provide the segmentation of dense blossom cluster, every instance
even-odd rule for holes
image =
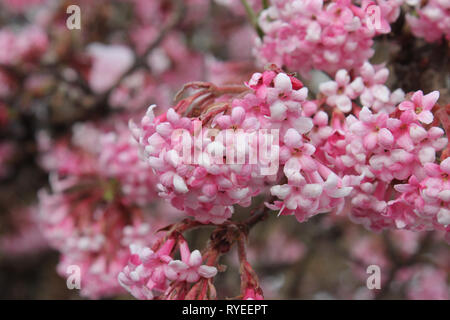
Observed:
[[[321,83],[319,87],[320,93],[326,97],[326,103],[331,107],[336,107],[342,112],[347,113],[351,111],[353,107],[352,100],[359,98],[360,105],[365,106],[376,112],[383,111],[388,114],[394,111],[397,104],[401,102],[404,98],[404,93],[402,89],[397,89],[392,92],[385,84],[389,75],[389,70],[381,65],[373,65],[366,61],[362,67],[357,69],[352,78],[345,69],[340,69],[336,74],[334,81],[328,81]]]
[[[392,114],[381,112],[375,113],[365,106],[355,115],[349,115],[345,120],[332,121],[332,130],[321,148],[324,152],[323,156],[337,169],[338,173],[352,181],[354,190],[351,196],[351,217],[356,221],[376,230],[393,227],[415,230],[423,230],[433,228],[448,229],[448,183],[446,179],[449,160],[444,158],[440,164],[435,162],[438,158],[437,154],[445,148],[448,142],[444,130],[438,127],[428,127],[433,121],[433,115],[430,111],[436,103],[439,95],[438,91],[423,95],[422,91],[417,91],[408,99],[400,103]],[[440,178],[438,184],[434,177]],[[439,187],[433,187],[432,181],[436,181],[434,185]]]
[[[322,70],[332,75],[340,69],[357,69],[373,55],[373,38],[381,34],[385,34],[391,31],[390,23],[395,22],[400,14],[400,8],[404,2],[413,5],[407,15],[407,20],[415,36],[424,38],[430,42],[438,41],[445,37],[448,41],[450,33],[450,18],[448,1],[442,0],[429,1],[423,6],[417,1],[391,0],[363,1],[359,2],[348,0],[342,0],[326,2],[322,0],[293,1],[285,0],[275,0],[270,7],[261,12],[259,19],[259,25],[264,33],[263,39],[258,39],[257,55],[262,63],[274,63],[292,70],[298,71],[305,75],[312,69]]]
[[[141,123],[141,127],[132,126],[136,138],[142,146],[145,159],[158,174],[160,195],[170,200],[172,204],[202,222],[221,223],[231,216],[233,204],[248,205],[251,198],[263,191],[263,186],[271,184],[270,193],[278,198],[269,208],[280,210],[280,214],[294,214],[300,222],[318,213],[331,211],[344,205],[344,198],[350,196],[352,218],[376,230],[392,227],[420,230],[436,227],[444,228],[448,227],[448,159],[436,164],[437,154],[445,148],[448,142],[444,130],[438,127],[423,127],[433,122],[432,110],[438,98],[438,91],[424,95],[420,90],[396,106],[397,98],[386,108],[381,102],[393,95],[381,84],[386,77],[386,68],[375,73],[373,66],[366,64],[362,73],[365,78],[357,77],[351,84],[349,76],[344,69],[337,72],[336,81],[321,84],[321,91],[329,94],[324,103],[306,101],[307,91],[298,80],[286,74],[273,71],[255,74],[247,84],[250,89],[243,97],[221,102],[221,110],[200,109],[197,117],[181,117],[175,110],[185,108],[192,97],[183,100],[173,109],[155,118],[151,107]],[[248,163],[253,143],[245,153],[246,159],[241,165],[217,164],[214,152],[240,147],[234,135],[222,138],[227,129],[246,132],[277,128],[280,138],[276,152],[284,179],[278,174],[262,175],[260,165]],[[187,142],[180,133],[175,138],[173,133],[180,128],[190,139],[195,133],[195,121],[221,129],[214,139],[203,131],[199,135],[200,143],[189,145],[189,160],[192,149],[201,146],[198,154],[202,158],[196,163],[185,163],[184,153]],[[370,96],[375,92],[380,100],[365,98],[361,100],[373,102],[345,118],[328,120],[328,115],[318,108],[329,106],[336,108],[334,116],[340,111],[349,112],[353,107],[352,99],[357,98],[356,92]],[[321,133],[310,130],[320,126]],[[254,143],[261,145],[261,141],[255,138]],[[346,98],[345,103],[340,103],[341,98]],[[212,111],[220,114],[211,116]]]
[[[152,168],[158,172],[160,195],[170,200],[172,204],[202,222],[222,223],[232,215],[234,204],[249,206],[252,198],[263,191],[263,187],[278,177],[278,159],[288,183],[271,187],[272,193],[285,201],[286,209],[278,201],[275,206],[281,205],[285,214],[295,214],[300,221],[319,212],[327,211],[343,203],[340,199],[350,192],[352,188],[343,188],[340,179],[327,168],[312,157],[315,149],[302,135],[307,134],[313,126],[313,119],[303,116],[301,103],[306,101],[307,91],[300,81],[286,74],[268,71],[262,74],[256,73],[248,83],[248,89],[241,87],[243,97],[226,100],[218,100],[219,108],[202,105],[196,107],[195,111],[201,114],[196,117],[181,117],[175,110],[189,107],[188,104],[196,95],[183,100],[174,108],[155,119],[152,106],[142,120],[140,128],[132,126],[135,136],[142,146],[145,157]],[[264,149],[264,143],[267,147],[267,157],[261,156],[253,164],[250,157],[258,155],[258,149]],[[188,150],[190,160],[192,154],[200,158],[186,162],[186,143],[190,144]],[[239,163],[234,159],[228,159],[238,153],[240,147],[243,161]],[[260,135],[262,129],[268,132],[276,131],[276,134]],[[218,130],[212,139],[211,132],[206,128]],[[197,125],[202,125],[200,133],[195,132]],[[189,141],[194,135],[198,135],[197,141]],[[212,99],[209,103],[214,107],[216,101]],[[277,160],[275,170],[270,170]],[[216,91],[227,91],[218,87]]]
[[[175,239],[171,237],[164,242],[158,242],[153,250],[147,247],[142,247],[135,244],[130,246],[131,255],[127,265],[119,275],[118,279],[121,285],[137,298],[150,300],[159,295],[163,294],[164,298],[169,300],[178,299],[184,299],[190,296],[196,297],[198,286],[191,286],[191,284],[196,283],[201,279],[205,280],[214,277],[217,273],[216,267],[201,264],[203,259],[199,250],[190,251],[187,242],[183,239]],[[173,259],[175,247],[178,243],[181,260]],[[201,291],[199,299],[206,299],[206,291]]]
[[[354,5],[351,1],[335,1],[324,4],[322,0],[312,0],[310,1],[274,1],[272,6],[262,12],[259,19],[259,24],[264,33],[264,37],[258,49],[258,55],[263,63],[271,62],[286,67],[290,70],[297,70],[305,74],[314,68],[333,74],[340,69],[350,69],[359,67],[373,55],[373,37],[381,33],[388,33],[390,29],[387,16],[380,14],[382,21],[378,29],[374,26],[366,8]],[[308,59],[303,58],[308,55]]]
[[[139,299],[218,299],[237,289],[228,285],[229,273],[239,272],[240,289],[236,299],[251,300],[297,296],[299,283],[312,258],[327,240],[330,256],[341,255],[349,262],[358,282],[367,279],[366,266],[374,263],[390,276],[381,278],[383,290],[375,291],[343,285],[336,290],[341,298],[382,298],[397,285],[405,298],[449,299],[448,248],[443,240],[450,242],[450,112],[443,81],[448,75],[437,77],[427,54],[444,58],[450,36],[450,4],[448,0],[333,0],[187,0],[77,1],[83,12],[82,31],[65,28],[66,3],[49,0],[0,0],[0,21],[14,21],[0,28],[0,206],[6,217],[0,216],[0,253],[13,257],[51,247],[61,253],[57,273],[66,278],[74,265],[80,268],[81,295],[92,299],[128,293]],[[427,74],[427,83],[408,84],[399,78],[415,74],[406,68]],[[272,217],[260,234],[251,233],[254,224]],[[23,193],[12,199],[9,183]],[[292,219],[310,223],[290,224]],[[374,234],[384,230],[383,238]],[[358,223],[373,233],[369,235]]]

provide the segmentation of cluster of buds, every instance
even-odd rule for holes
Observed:
[[[322,70],[332,74],[343,68],[348,70],[360,66],[373,55],[373,39],[376,35],[390,32],[389,22],[392,16],[398,15],[397,10],[390,11],[384,10],[369,1],[363,1],[361,5],[354,4],[349,0],[332,1],[325,4],[322,0],[296,1],[280,0],[272,1],[272,5],[261,13],[259,17],[259,25],[264,33],[261,43],[257,48],[257,55],[264,64],[269,62],[285,66],[290,70],[297,70],[306,75],[312,69]]]
[[[204,257],[199,250],[190,251],[187,242],[181,234],[175,233],[167,237],[161,238],[152,248],[133,245],[129,246],[131,254],[128,263],[118,277],[119,283],[138,299],[143,299],[150,300],[155,298],[160,299],[174,300],[185,299],[196,299],[200,300],[209,299],[215,299],[215,290],[211,280],[217,273],[217,268],[207,264],[202,264]],[[175,249],[178,248],[181,260],[174,259]],[[209,259],[209,263],[215,263],[214,259]]]
[[[123,123],[117,121],[114,132],[106,125],[85,124],[76,127],[71,141],[64,139],[55,143],[50,142],[41,134],[41,148],[48,149],[43,154],[42,165],[51,172],[50,180],[51,192],[42,189],[39,195],[39,222],[41,229],[51,246],[59,250],[62,254],[58,270],[60,274],[65,276],[69,265],[78,265],[81,270],[82,295],[94,298],[119,293],[122,289],[116,279],[129,257],[128,247],[130,243],[140,243],[145,244],[152,240],[152,235],[149,218],[143,214],[142,206],[150,204],[154,197],[153,184],[154,179],[151,173],[139,159],[136,146]]]
[[[303,105],[307,104],[307,90],[298,79],[275,69],[253,75],[246,87],[216,87],[210,84],[194,83],[188,86],[201,90],[182,100],[173,108],[155,118],[152,105],[138,126],[131,122],[131,130],[141,146],[144,159],[156,172],[159,178],[159,195],[169,200],[171,204],[202,222],[219,224],[231,217],[234,205],[249,206],[253,197],[266,191],[266,186],[272,186],[271,192],[285,202],[276,202],[274,206],[287,214],[294,214],[302,221],[317,213],[328,211],[343,203],[343,199],[352,189],[343,185],[339,177],[314,157],[315,149],[307,136],[313,125],[313,120],[306,115]]]

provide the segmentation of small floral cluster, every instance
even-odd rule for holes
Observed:
[[[195,298],[200,300],[215,298],[215,291],[214,287],[209,279],[213,278],[217,273],[217,267],[202,264],[204,258],[198,249],[191,252],[186,241],[180,234],[159,240],[151,249],[147,247],[138,246],[135,244],[130,245],[130,249],[131,255],[126,266],[118,277],[119,283],[138,299],[150,300],[155,298],[168,300],[191,299]],[[174,259],[175,249],[178,246],[181,260]]]
[[[442,0],[427,1],[423,6],[420,1],[390,0],[363,1],[339,0],[326,3],[322,0],[293,1],[285,0],[271,1],[271,6],[260,13],[259,18],[259,25],[264,34],[262,38],[257,40],[256,53],[262,63],[275,63],[288,69],[298,71],[305,75],[312,69],[321,70],[333,75],[340,69],[350,70],[360,68],[374,53],[372,46],[374,37],[380,34],[385,34],[391,31],[390,23],[394,22],[399,18],[401,5],[405,2],[413,7],[405,17],[414,35],[423,38],[429,42],[435,42],[444,38],[449,40],[450,32],[450,18],[448,1]]]
[[[375,112],[382,111],[389,114],[395,110],[397,104],[401,102],[404,98],[404,93],[402,89],[397,89],[392,92],[385,84],[389,75],[389,70],[381,65],[373,65],[366,61],[360,69],[359,67],[351,78],[347,70],[341,69],[336,73],[335,80],[327,81],[320,84],[319,88],[320,92],[326,99],[326,104],[331,107],[335,107],[342,112],[347,113],[351,111],[353,107],[352,100],[359,99],[360,105],[368,107]]]
[[[282,208],[283,214],[294,214],[302,221],[317,213],[327,211],[343,203],[343,199],[352,189],[344,187],[338,176],[314,158],[315,147],[304,136],[313,128],[313,122],[303,111],[302,104],[306,103],[307,91],[299,80],[282,72],[268,71],[254,74],[246,88],[214,88],[212,93],[208,91],[201,91],[179,102],[175,107],[158,117],[153,116],[153,105],[142,120],[140,128],[133,124],[132,129],[136,138],[142,146],[144,156],[152,168],[158,172],[160,195],[169,200],[176,207],[204,223],[222,223],[232,215],[233,205],[249,206],[251,202],[251,198],[263,192],[265,185],[274,185],[271,190],[273,194],[284,200],[285,206],[280,202],[276,202],[272,208]],[[184,163],[183,158],[186,142],[181,134],[173,135],[181,129],[186,131],[189,137],[196,135],[195,123],[218,130],[213,137],[208,130],[203,130],[199,135],[201,150],[197,153],[199,157],[196,162]],[[227,148],[245,148],[243,164],[218,163],[217,154],[222,157]],[[274,183],[278,174],[278,169],[265,176],[262,167],[274,161],[279,159],[287,184],[278,185]],[[242,140],[240,145],[237,137],[238,133],[255,133],[259,130],[276,130],[277,136],[281,137],[279,142],[272,134],[268,139],[257,135],[249,141]],[[251,163],[249,157],[266,142],[272,147],[267,158],[267,163]],[[183,117],[178,114],[189,108],[192,101],[203,96],[202,104],[196,106],[190,111],[191,117]],[[222,95],[234,90],[238,90],[243,97],[227,98]],[[219,99],[209,96],[218,92],[222,93]],[[199,146],[192,145],[188,149],[189,153]]]
[[[332,211],[343,207],[345,198],[351,194],[351,218],[376,230],[391,227],[419,230],[448,227],[448,183],[446,179],[447,159],[436,165],[436,155],[448,145],[444,130],[438,127],[423,127],[433,122],[432,110],[439,96],[437,91],[424,96],[420,90],[396,106],[403,94],[391,93],[384,83],[388,74],[387,69],[382,68],[377,71],[368,63],[361,68],[361,75],[351,82],[346,70],[339,70],[335,80],[321,85],[321,92],[328,95],[319,101],[306,101],[307,90],[293,77],[281,72],[269,71],[254,74],[243,97],[224,100],[219,104],[214,100],[208,101],[214,108],[207,106],[196,106],[199,116],[181,117],[175,110],[181,112],[189,107],[191,102],[202,95],[198,94],[181,101],[175,108],[155,118],[152,106],[139,127],[132,126],[136,138],[142,146],[144,156],[152,168],[158,172],[160,195],[170,200],[172,204],[204,223],[222,223],[231,216],[233,204],[248,205],[251,198],[264,191],[264,185],[269,185],[271,194],[277,198],[269,207],[286,215],[294,215],[301,222],[318,213]],[[259,175],[258,166],[250,164],[239,165],[215,164],[212,160],[218,147],[226,149],[221,143],[221,130],[214,139],[202,133],[202,160],[196,164],[182,163],[182,152],[186,143],[182,138],[173,139],[174,129],[184,129],[193,137],[195,120],[222,130],[229,129],[255,131],[261,128],[279,129],[281,138],[276,150],[280,164],[279,173],[266,177]],[[417,182],[416,195],[422,202],[413,198],[411,192],[402,194],[411,188],[401,184],[409,180],[413,183]],[[361,95],[360,99],[370,106],[359,109],[352,100],[357,98],[356,92]],[[335,108],[330,124],[326,108],[331,106]],[[340,111],[348,111],[357,110],[345,119]],[[433,177],[442,177],[438,183]]]
[[[450,5],[448,1],[444,0],[430,0],[425,2],[417,1],[407,1],[414,5],[414,12],[405,16],[408,22],[414,35],[423,38],[429,42],[435,42],[441,40],[444,36],[446,40],[450,40]]]
[[[143,162],[139,160],[136,145],[129,134],[126,127],[119,120],[113,131],[106,125],[85,124],[77,126],[70,142],[64,139],[53,144],[41,135],[41,148],[49,150],[43,154],[42,164],[50,173],[51,193],[42,189],[39,195],[40,205],[39,221],[43,233],[53,247],[57,249],[63,254],[57,271],[64,276],[69,265],[77,265],[81,267],[82,285],[82,295],[94,298],[112,294],[122,291],[115,279],[129,258],[128,247],[130,243],[147,243],[153,238],[148,220],[143,214],[140,206],[151,203],[152,199],[154,178]]]
[[[383,112],[373,113],[367,106],[349,116],[343,122],[343,117],[335,116],[329,136],[321,148],[325,151],[324,155],[340,173],[350,180],[354,190],[351,196],[351,217],[356,221],[365,225],[374,230],[394,227],[403,229],[422,230],[437,228],[448,229],[449,185],[447,179],[449,159],[442,160],[440,164],[436,163],[438,153],[445,148],[448,142],[444,130],[439,127],[425,127],[433,122],[433,115],[430,110],[434,107],[439,95],[437,91],[424,95],[421,91],[417,91],[408,99],[400,103],[392,114]]]
[[[270,62],[306,74],[312,69],[322,70],[332,74],[341,69],[350,69],[359,67],[373,55],[373,39],[377,34],[390,32],[390,27],[385,12],[381,10],[380,17],[381,21],[380,26],[373,25],[369,22],[371,18],[367,10],[368,2],[363,0],[364,5],[360,7],[347,0],[334,1],[324,4],[322,0],[296,1],[279,0],[272,2],[272,6],[260,13],[259,24],[264,34],[262,41],[257,50],[257,55],[263,63]]]

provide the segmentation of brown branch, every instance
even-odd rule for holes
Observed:
[[[260,222],[266,219],[271,209],[265,206],[265,203],[262,203],[263,207],[257,212],[253,214],[246,220],[241,223],[247,228],[250,229],[255,225]],[[271,197],[267,202],[271,203],[277,199],[276,197]]]

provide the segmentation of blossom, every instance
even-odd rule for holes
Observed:
[[[450,17],[448,13],[449,6],[446,1],[438,0],[430,0],[423,4],[415,5],[416,15],[408,14],[406,15],[406,19],[411,28],[414,35],[423,38],[429,42],[435,42],[444,37],[448,40],[450,37]]]
[[[372,45],[375,34],[390,32],[386,20],[390,14],[384,5],[381,16],[383,28],[377,29],[371,28],[367,23],[370,12],[365,10],[367,2],[360,7],[349,1],[341,1],[325,3],[319,0],[311,1],[276,1],[259,15],[259,25],[264,33],[262,41],[257,41],[257,57],[263,64],[270,63],[275,63],[279,65],[284,65],[291,70],[298,70],[305,75],[312,69],[319,69],[333,75],[341,68],[350,69],[359,67],[373,55]]]
[[[178,281],[197,282],[201,277],[208,278],[214,277],[217,273],[217,269],[212,266],[202,265],[202,257],[200,251],[195,250],[191,253],[185,242],[183,242],[180,247],[181,255],[181,260],[174,260],[170,261],[166,270],[166,274],[167,278],[171,280]]]
[[[139,159],[137,146],[123,122],[116,121],[112,130],[108,123],[97,124],[89,123],[75,126],[73,135],[70,140],[62,139],[56,143],[40,134],[41,149],[43,153],[42,164],[50,173],[50,192],[44,189],[39,192],[39,210],[38,221],[43,234],[51,246],[61,252],[58,270],[61,275],[66,275],[67,266],[75,264],[81,267],[82,288],[81,295],[96,298],[121,292],[122,288],[116,281],[118,275],[125,265],[129,257],[128,246],[130,242],[137,244],[151,242],[154,238],[149,226],[150,218],[142,216],[141,206],[150,204],[154,200],[153,179],[152,173]]]
[[[446,194],[446,182],[433,180],[432,176],[440,176],[440,167],[436,162],[436,153],[445,148],[448,142],[443,130],[437,127],[425,129],[411,108],[424,104],[429,108],[434,105],[434,101],[426,102],[433,95],[429,94],[423,103],[422,92],[415,92],[411,98],[400,103],[398,117],[381,112],[375,114],[364,106],[356,119],[352,114],[347,117],[345,125],[340,127],[345,134],[341,141],[346,143],[338,144],[332,140],[326,143],[329,156],[325,157],[339,165],[339,174],[345,176],[341,179],[354,188],[351,201],[352,206],[350,215],[353,221],[361,223],[374,230],[393,228],[416,230],[445,229],[446,224],[439,226],[439,221],[444,222],[446,215],[445,202],[441,205],[442,199],[437,199],[426,195],[437,194],[442,190],[442,195]],[[448,160],[443,160],[440,165],[446,168]],[[394,183],[395,180],[403,181],[407,180],[408,184]],[[445,189],[433,189],[438,185]],[[428,192],[426,185],[433,186]],[[398,192],[389,192],[392,187]],[[331,154],[338,159],[333,160]]]
[[[359,72],[364,84],[364,89],[359,98],[363,106],[371,109],[376,112],[383,111],[389,114],[394,111],[397,104],[404,100],[404,93],[402,89],[397,89],[392,93],[385,84],[389,75],[389,70],[380,66],[375,66],[366,61],[359,70]]]
[[[198,250],[190,251],[187,243],[182,237],[181,239],[169,238],[155,251],[147,247],[134,244],[130,245],[130,249],[131,255],[127,264],[118,276],[119,283],[133,295],[137,298],[150,300],[157,296],[170,300],[170,295],[173,288],[180,286],[180,291],[175,293],[179,298],[183,298],[187,291],[187,283],[197,283],[201,277],[207,279],[214,277],[217,273],[217,269],[212,266],[202,265],[202,256]],[[174,247],[178,243],[182,260],[173,260],[172,256]]]
[[[434,119],[433,114],[431,111],[437,101],[439,97],[439,91],[434,91],[426,95],[423,95],[423,92],[420,90],[413,94],[410,101],[405,101],[399,104],[399,109],[403,111],[409,110],[413,117],[426,124],[430,124]]]
[[[261,159],[259,163],[250,163],[251,154],[256,152],[261,139],[269,138],[269,149],[274,148],[270,155],[277,155],[278,146],[273,135],[259,136],[256,131],[260,129],[280,129],[282,123],[286,123],[300,132],[307,132],[312,125],[312,120],[301,115],[301,104],[306,98],[307,91],[298,80],[283,73],[268,71],[263,74],[255,74],[246,87],[239,88],[247,93],[242,99],[232,99],[223,105],[222,109],[209,117],[207,110],[204,115],[211,122],[194,117],[181,117],[175,109],[184,108],[189,99],[180,101],[177,106],[168,110],[163,116],[155,117],[153,111],[154,107],[150,107],[140,126],[131,125],[151,167],[160,173],[159,195],[169,200],[176,207],[204,223],[221,223],[232,216],[234,204],[249,206],[252,197],[259,193],[265,178],[261,171],[261,166],[270,164],[273,158]],[[232,159],[225,159],[230,154],[235,154],[238,149],[243,151],[243,162],[237,163]],[[196,132],[198,125],[207,123],[208,128]],[[197,134],[200,141],[197,145],[189,138]],[[209,129],[219,130],[213,137]],[[188,154],[182,153],[188,145]],[[199,148],[198,153],[193,151],[194,147]]]
[[[0,31],[0,45],[3,49],[0,53],[0,63],[8,66],[17,65],[21,63],[34,63],[38,62],[49,47],[49,40],[47,35],[41,27],[34,25],[29,25],[22,28],[17,31],[13,31],[8,28],[2,28]]]
[[[130,249],[131,255],[128,263],[118,275],[118,280],[121,286],[122,286],[138,299],[146,299],[150,300],[154,298],[154,289],[157,292],[163,292],[167,287],[167,279],[165,275],[169,262],[173,259],[169,256],[175,243],[174,240],[169,240],[156,252],[147,247],[140,246],[135,244],[130,245]]]
[[[345,69],[341,69],[336,73],[336,77],[334,81],[325,82],[321,84],[319,90],[323,94],[327,97],[326,103],[331,106],[336,107],[341,111],[346,113],[350,112],[352,108],[352,104],[351,100],[356,98],[360,94],[364,87],[360,77],[355,78],[350,84],[350,77]]]

